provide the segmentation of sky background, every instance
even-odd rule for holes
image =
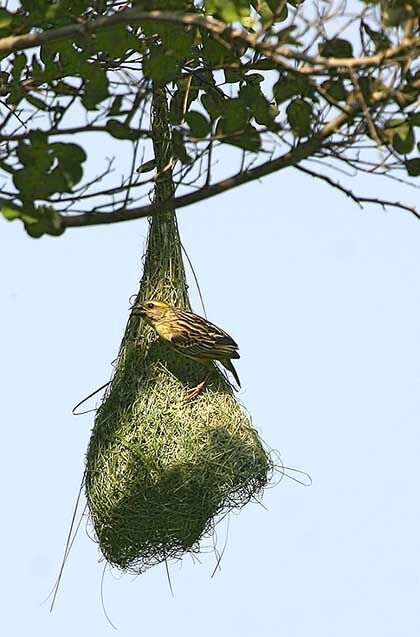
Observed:
[[[280,452],[285,464],[310,472],[314,484],[308,489],[286,479],[263,495],[264,508],[252,503],[217,529],[219,549],[228,541],[219,572],[211,578],[217,560],[209,549],[197,564],[189,557],[169,567],[175,597],[171,597],[164,565],[135,578],[106,570],[103,580],[104,607],[122,636],[225,637],[355,637],[417,637],[420,633],[420,503],[419,498],[420,406],[420,222],[405,213],[370,207],[362,211],[342,194],[292,169],[287,170],[178,212],[182,238],[199,279],[209,319],[227,330],[240,345],[241,358],[236,366],[243,386],[238,395],[266,444]],[[65,570],[53,614],[43,602],[57,576],[83,469],[94,414],[73,418],[70,410],[81,398],[108,380],[128,316],[129,299],[138,289],[147,220],[68,231],[59,238],[29,239],[19,222],[0,221],[1,345],[2,377],[0,483],[2,487],[0,539],[3,571],[0,581],[2,633],[8,637],[66,637],[115,634],[100,603],[103,566],[97,545],[89,538],[83,523]],[[418,191],[394,182],[357,177],[350,183],[357,192],[419,204]],[[105,154],[116,154],[118,171],[126,172],[131,160],[127,143],[87,137],[92,154],[86,177],[94,176]],[[201,312],[194,283],[190,275],[193,308]]]
[[[175,597],[171,596],[164,567],[156,567],[137,579],[106,571],[102,588],[106,609],[121,635],[171,635],[186,637],[222,635],[312,637],[371,635],[390,637],[420,634],[419,577],[420,520],[418,461],[420,450],[420,223],[407,214],[370,208],[363,211],[325,185],[291,169],[178,212],[183,241],[198,274],[210,319],[225,328],[239,342],[242,356],[237,366],[243,388],[239,395],[265,442],[281,452],[285,464],[310,472],[314,486],[306,489],[287,480],[264,494],[265,509],[251,503],[237,516],[231,516],[227,546],[218,575],[210,579],[216,560],[210,551],[195,565],[190,557],[170,567]],[[78,400],[108,379],[128,315],[129,296],[137,291],[146,220],[105,227],[69,230],[60,238],[29,239],[18,222],[1,222],[0,270],[2,283],[1,344],[3,370],[1,471],[2,497],[2,624],[5,636],[64,637],[80,634],[105,635],[114,633],[100,605],[102,566],[97,546],[82,528],[68,562],[53,615],[42,603],[56,577],[81,476],[93,415],[75,418],[70,410]],[[358,178],[353,181],[358,191],[383,194],[415,203],[417,192],[404,186]],[[223,546],[227,526],[218,528],[219,547]]]

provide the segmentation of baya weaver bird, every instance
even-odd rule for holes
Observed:
[[[237,344],[225,331],[201,317],[191,312],[182,310],[161,301],[149,300],[133,306],[133,312],[141,316],[156,332],[165,342],[178,352],[206,366],[210,366],[213,361],[218,361],[228,370],[232,373],[239,387],[241,386],[238,375],[231,360],[240,358]],[[189,400],[195,398],[203,389],[210,377],[209,371],[202,382],[188,392]]]

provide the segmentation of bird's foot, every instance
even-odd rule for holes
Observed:
[[[189,389],[187,392],[187,402],[189,402],[195,399],[203,390],[205,386],[207,380],[203,380],[203,381],[194,387]]]

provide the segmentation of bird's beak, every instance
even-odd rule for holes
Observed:
[[[135,315],[139,315],[141,316],[145,314],[145,312],[144,308],[142,304],[137,304],[132,307],[132,313]]]

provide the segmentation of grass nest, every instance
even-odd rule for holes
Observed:
[[[154,332],[138,316],[130,315],[111,383],[97,412],[86,458],[85,487],[91,519],[102,553],[108,562],[124,570],[140,573],[155,564],[199,550],[201,537],[212,534],[217,520],[231,510],[238,509],[260,494],[271,472],[272,463],[247,415],[234,396],[231,387],[221,372],[214,366],[211,379],[202,394],[192,401],[187,401],[187,390],[201,381],[205,373],[203,366],[178,354],[156,338]],[[179,234],[174,210],[154,215],[150,223],[141,284],[136,301],[158,299],[190,310]],[[168,123],[166,97],[162,89],[156,89],[153,96],[153,134],[155,155],[162,170],[156,179],[155,201],[172,198],[174,190],[171,170],[167,168],[170,157],[171,141]]]
[[[240,508],[260,492],[267,482],[267,476],[271,468],[270,461],[247,417],[221,374],[216,371],[206,390],[194,401],[186,402],[186,388],[203,377],[203,367],[181,357],[156,340],[148,347],[147,356],[140,355],[137,345],[128,345],[115,373],[111,388],[98,412],[87,455],[86,488],[91,517],[102,552],[108,562],[122,569],[138,573],[164,560],[181,557],[185,552],[198,551],[201,537],[212,533],[216,520],[227,511]]]

